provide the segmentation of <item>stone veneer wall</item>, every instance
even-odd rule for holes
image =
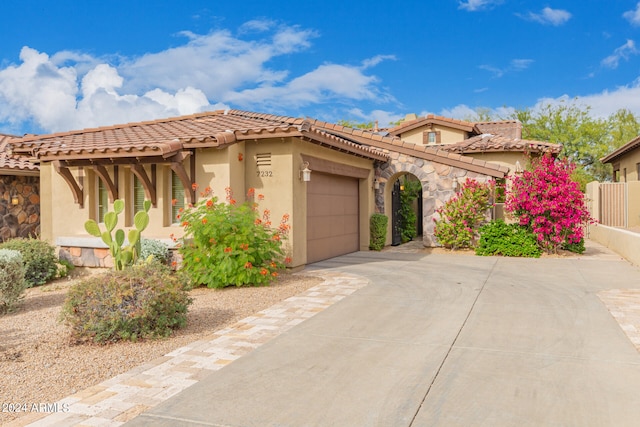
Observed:
[[[3,242],[12,238],[23,237],[37,237],[40,233],[40,208],[39,185],[39,177],[29,176],[17,176],[5,175],[0,177],[0,241]],[[11,199],[14,194],[18,196],[19,201],[19,205],[11,205]]]
[[[391,207],[385,212],[384,200],[386,184],[392,185],[401,174],[412,174],[421,182],[423,191],[422,205],[423,211],[423,244],[427,247],[439,246],[434,236],[434,218],[437,218],[436,210],[452,197],[455,192],[453,185],[454,181],[461,183],[468,178],[483,182],[488,181],[491,177],[474,172],[398,153],[390,152],[390,161],[379,166],[376,171],[376,177],[380,185],[375,196],[376,212],[391,215]]]

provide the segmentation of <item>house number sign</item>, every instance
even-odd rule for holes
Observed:
[[[270,170],[264,170],[260,171],[257,171],[257,176],[262,178],[271,177],[273,176],[273,172]]]

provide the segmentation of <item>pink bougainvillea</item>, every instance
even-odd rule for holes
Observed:
[[[564,243],[571,244],[580,242],[584,236],[584,226],[592,220],[586,207],[584,196],[580,190],[579,184],[571,180],[570,175],[576,166],[565,160],[557,160],[546,154],[534,162],[534,169],[525,171],[521,176],[514,177],[511,190],[508,192],[505,204],[505,210],[513,214],[519,221],[520,225],[529,227],[536,236],[541,247],[548,253],[555,253]]]

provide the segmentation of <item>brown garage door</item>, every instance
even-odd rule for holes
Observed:
[[[353,252],[359,251],[359,228],[358,189],[359,181],[355,178],[315,172],[307,184],[307,262],[310,263]]]

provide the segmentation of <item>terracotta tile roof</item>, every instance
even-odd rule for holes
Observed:
[[[41,160],[93,159],[119,157],[160,156],[169,157],[184,148],[207,147],[218,147],[242,140],[304,135],[312,141],[358,155],[383,160],[387,158],[378,151],[336,138],[326,138],[311,127],[304,128],[305,119],[231,110],[209,112],[158,120],[103,127],[36,136],[26,136],[14,141],[15,151],[35,156]],[[323,141],[316,141],[319,137]]]
[[[9,174],[20,174],[35,175],[39,174],[39,167],[37,164],[30,162],[26,156],[22,156],[14,153],[12,143],[17,137],[12,135],[0,134],[0,173]]]
[[[611,163],[617,160],[622,156],[627,153],[634,150],[640,146],[640,135],[620,147],[601,159],[601,163]]]
[[[540,153],[549,152],[557,155],[562,150],[562,145],[538,141],[517,139],[506,137],[501,135],[483,134],[452,144],[442,144],[438,146],[441,150],[458,153],[469,154],[484,152],[497,152],[510,151]]]
[[[430,124],[438,124],[459,129],[468,132],[472,132],[474,128],[474,123],[430,114],[424,117],[404,122],[398,126],[391,129],[388,131],[393,135],[399,135],[408,131]]]

